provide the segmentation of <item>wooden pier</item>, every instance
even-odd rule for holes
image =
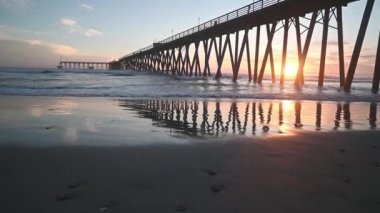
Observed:
[[[57,67],[57,68],[61,69],[72,70],[106,70],[110,69],[110,64],[113,62],[91,62],[73,61],[61,61]]]
[[[375,0],[367,0],[366,6],[360,26],[354,50],[351,58],[350,65],[346,72],[345,61],[342,7],[347,7],[351,3],[360,0],[259,0],[253,3],[209,21],[137,51],[124,56],[119,59],[119,66],[123,69],[158,72],[166,74],[192,76],[211,76],[210,60],[211,55],[215,55],[217,65],[215,78],[219,79],[223,76],[222,67],[225,60],[230,60],[233,73],[233,81],[237,81],[242,63],[243,57],[247,58],[247,67],[249,80],[255,83],[262,83],[267,66],[271,69],[271,81],[276,82],[277,78],[275,68],[273,45],[275,34],[283,30],[283,43],[281,67],[280,83],[284,85],[285,72],[288,56],[288,41],[292,39],[296,41],[299,66],[295,81],[295,86],[302,86],[304,82],[304,71],[312,39],[315,33],[315,26],[320,23],[323,27],[320,60],[318,86],[323,87],[325,80],[325,75],[328,39],[331,28],[337,33],[339,61],[339,77],[341,86],[346,92],[350,92],[362,47],[373,8]],[[376,71],[374,75],[374,92],[378,91],[377,87],[380,76],[378,61]],[[254,48],[250,43],[250,34],[254,34],[256,42]],[[292,27],[296,31],[295,35],[289,33]],[[260,48],[265,48],[265,53],[260,55]],[[255,54],[251,62],[252,49]],[[200,55],[204,56],[202,61]]]

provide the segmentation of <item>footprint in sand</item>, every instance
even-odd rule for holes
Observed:
[[[337,166],[343,169],[347,166],[346,165],[342,163],[337,163]]]
[[[323,173],[320,173],[320,175],[325,177],[337,179],[342,181],[348,184],[352,181],[350,180],[349,177],[342,175],[331,175]]]
[[[210,188],[210,190],[214,193],[219,193],[223,191],[227,188],[225,185],[221,185],[222,184],[218,185],[212,185]]]
[[[348,184],[352,181],[347,177],[343,177],[343,181]]]
[[[218,175],[218,173],[210,169],[201,169],[201,172],[208,175],[208,176],[213,177]]]
[[[178,212],[186,212],[188,209],[186,206],[182,205],[178,206],[176,208],[177,213]]]
[[[100,213],[112,213],[113,212],[112,207],[111,205],[105,205],[101,207],[98,211]]]
[[[67,186],[68,189],[72,190],[77,189],[85,185],[85,182],[84,181],[80,181],[78,182],[72,183]]]
[[[63,193],[65,194],[60,194],[56,196],[56,201],[61,202],[72,200],[78,197],[79,195],[75,193]],[[70,191],[78,189],[84,185],[85,185],[85,182],[83,181],[78,181],[80,182],[75,182],[68,185],[67,187]]]
[[[65,194],[61,194],[56,196],[56,201],[61,202],[63,202],[67,201],[72,200],[78,197],[78,195],[77,194],[67,193]]]

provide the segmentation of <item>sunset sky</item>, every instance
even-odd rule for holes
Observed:
[[[206,1],[202,0],[76,0],[0,0],[0,66],[23,67],[55,67],[60,59],[83,60],[109,61],[149,45],[154,41],[159,41],[171,36],[173,32],[177,33],[197,25],[200,17],[201,23],[253,2],[246,0],[210,0]],[[372,73],[380,27],[378,21],[380,17],[380,2],[376,1],[375,6],[366,38],[360,63],[364,73]],[[345,45],[347,63],[353,47],[366,1],[362,0],[351,4],[344,9]],[[316,30],[311,49],[309,66],[314,67],[320,52],[321,26],[319,25]],[[336,62],[335,58],[337,49],[334,45],[336,41],[336,32],[333,28],[330,32],[329,43],[330,41],[328,67],[335,68]],[[276,35],[274,49],[276,53],[281,47],[281,34]],[[292,54],[292,46],[289,53]]]

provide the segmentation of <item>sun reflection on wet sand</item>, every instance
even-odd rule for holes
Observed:
[[[210,136],[218,137],[225,134],[252,135],[260,136],[293,134],[298,130],[315,131],[362,130],[377,129],[377,104],[363,103],[318,102],[310,101],[243,101],[239,102],[229,101],[209,101],[169,100],[143,100],[135,101],[121,100],[119,105],[135,112],[139,118],[145,118],[154,120],[153,125],[164,128],[174,129],[187,135]]]
[[[343,131],[378,130],[378,119],[379,109],[377,103],[362,103],[266,100],[190,100],[186,99],[132,100],[120,100],[85,98],[64,98],[10,97],[8,101],[1,103],[0,142],[13,143],[23,142],[27,143],[56,144],[131,144],[174,143],[185,143],[192,139],[223,138],[233,136],[257,137],[288,136],[300,134],[305,131],[318,132]]]

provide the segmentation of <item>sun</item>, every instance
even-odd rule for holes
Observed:
[[[286,77],[289,77],[287,78],[291,77],[294,78],[292,77],[296,77],[298,70],[298,65],[294,64],[287,64],[285,69],[285,73]]]

